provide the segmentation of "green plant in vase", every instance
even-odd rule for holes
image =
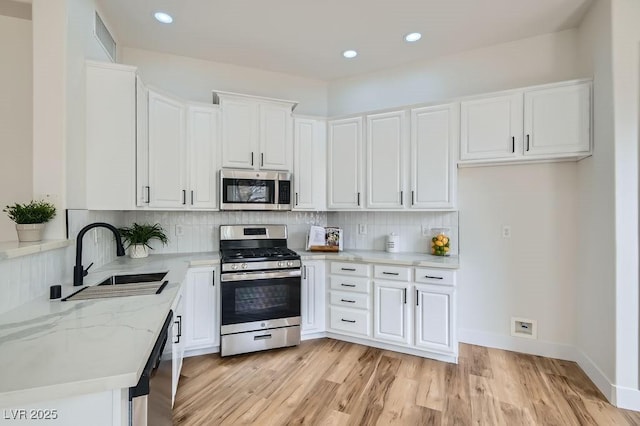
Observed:
[[[152,240],[158,240],[164,245],[168,244],[168,239],[164,230],[161,225],[157,223],[152,225],[147,223],[143,224],[133,223],[131,227],[126,227],[118,228],[126,248],[131,247],[130,252],[130,258],[143,258],[148,256],[148,250],[153,248],[148,244]]]
[[[6,212],[9,218],[16,223],[16,227],[18,238],[20,242],[32,242],[41,241],[46,222],[50,221],[56,214],[56,209],[54,205],[48,202],[33,200],[25,204],[16,203],[11,206],[6,206],[3,212]]]

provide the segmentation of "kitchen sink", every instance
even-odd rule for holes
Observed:
[[[136,283],[142,283],[155,282],[160,281],[166,276],[167,272],[161,272],[157,273],[146,273],[140,274],[118,275],[114,275],[108,278],[97,284],[98,286],[109,285],[129,284]]]

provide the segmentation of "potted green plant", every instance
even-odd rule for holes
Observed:
[[[7,213],[9,218],[16,223],[16,228],[19,242],[34,242],[42,240],[45,223],[51,220],[56,214],[56,209],[53,204],[43,201],[33,200],[26,204],[21,204],[17,203],[11,206],[8,206],[2,211]]]
[[[153,248],[148,244],[152,240],[159,240],[163,245],[167,245],[168,239],[163,228],[157,223],[153,225],[147,223],[143,224],[133,223],[132,227],[126,227],[118,228],[126,248],[130,248],[130,258],[143,258],[148,256],[148,250]]]

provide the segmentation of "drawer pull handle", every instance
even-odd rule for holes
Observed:
[[[383,274],[385,275],[389,275],[398,276],[399,274],[400,273],[392,272],[388,272],[384,271]]]
[[[356,303],[356,301],[354,300],[341,299],[342,302],[351,303]]]
[[[425,275],[425,278],[432,279],[437,279],[442,280],[443,278],[444,277],[433,276]]]
[[[255,341],[260,340],[264,340],[273,338],[271,334],[267,334],[265,335],[260,335],[254,336],[254,339]]]
[[[345,287],[349,287],[354,288],[357,286],[354,284],[349,284],[341,283],[341,286]]]
[[[352,323],[356,323],[356,321],[355,320],[351,320],[341,319],[342,322]]]
[[[357,270],[354,268],[346,268],[342,267],[341,270],[344,271],[349,271],[354,272]]]

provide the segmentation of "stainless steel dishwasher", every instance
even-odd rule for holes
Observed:
[[[172,425],[172,369],[170,332],[173,319],[173,311],[170,311],[164,323],[160,334],[154,346],[137,385],[129,389],[129,426],[157,426]],[[168,348],[166,352],[164,347]]]

